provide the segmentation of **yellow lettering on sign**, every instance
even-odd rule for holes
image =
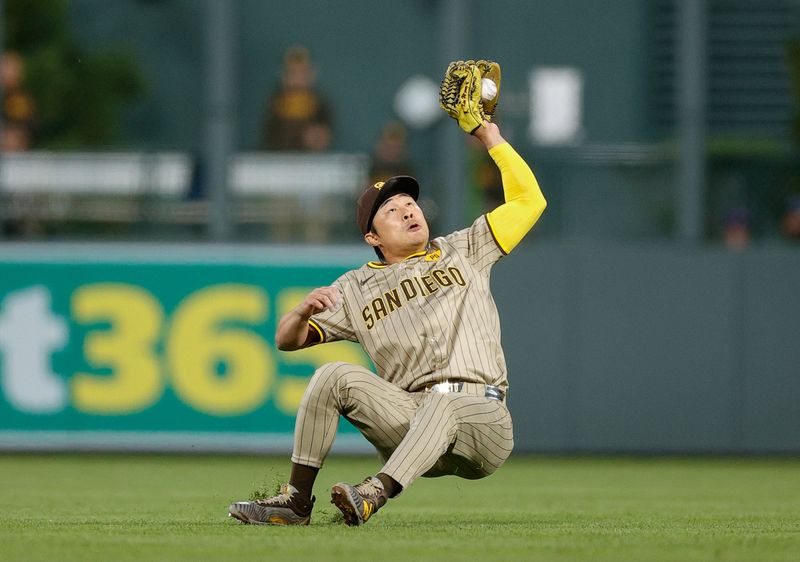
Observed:
[[[198,411],[221,416],[241,415],[255,410],[264,402],[274,377],[274,361],[264,340],[253,331],[235,324],[259,325],[266,320],[268,312],[268,297],[260,287],[245,285],[227,284],[208,287],[192,294],[183,301],[174,314],[166,343],[166,359],[173,387],[180,398]]]
[[[80,411],[93,414],[127,414],[140,411],[152,405],[163,393],[163,383],[155,350],[163,319],[163,312],[160,305],[150,293],[136,286],[110,283],[86,285],[76,290],[72,297],[72,314],[76,322],[87,324],[107,321],[111,328],[89,332],[84,341],[84,352],[87,363],[94,368],[111,368],[111,375],[100,375],[81,372],[75,373],[70,382],[74,407]]]

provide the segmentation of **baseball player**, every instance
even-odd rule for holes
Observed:
[[[289,351],[341,339],[360,342],[374,363],[378,374],[356,365],[339,362],[320,366],[309,382],[297,414],[290,479],[273,498],[232,503],[228,514],[248,524],[309,525],[314,500],[312,490],[315,479],[333,443],[340,415],[350,421],[378,451],[384,467],[355,486],[341,481],[331,488],[331,498],[349,525],[363,525],[392,498],[408,488],[419,477],[453,475],[473,480],[490,475],[504,463],[513,449],[512,421],[506,403],[509,386],[500,338],[500,325],[489,282],[492,265],[513,250],[542,214],[546,203],[531,169],[504,139],[496,125],[485,120],[472,133],[483,143],[502,174],[505,202],[463,230],[430,240],[425,216],[416,202],[420,188],[414,177],[396,176],[368,187],[357,202],[357,221],[366,242],[375,249],[379,259],[340,276],[332,285],[312,290],[301,304],[281,319],[275,336],[278,348]]]

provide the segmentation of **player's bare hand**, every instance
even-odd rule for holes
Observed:
[[[492,148],[497,145],[505,142],[505,139],[501,136],[499,128],[495,123],[488,121],[484,121],[481,127],[480,127],[474,132],[474,136],[480,140],[483,143],[487,150]]]
[[[482,133],[485,135],[499,135],[500,133],[498,125],[495,123],[490,121],[484,120],[482,126],[479,130],[482,129]]]
[[[310,292],[296,310],[303,317],[308,318],[317,313],[327,310],[337,308],[342,303],[342,296],[340,290],[334,286],[318,287]]]

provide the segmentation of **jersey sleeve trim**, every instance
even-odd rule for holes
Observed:
[[[309,326],[313,328],[319,334],[320,338],[320,343],[325,343],[326,341],[326,336],[324,331],[314,320],[310,319],[308,321]]]
[[[508,255],[508,251],[503,247],[499,240],[491,223],[490,219],[489,214],[486,214],[485,217],[489,231],[495,243],[503,255]]]

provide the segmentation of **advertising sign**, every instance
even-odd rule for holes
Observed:
[[[278,319],[302,300],[311,288],[329,284],[348,268],[342,266],[112,262],[48,263],[0,261],[0,448],[64,448],[217,449],[290,450],[296,411],[310,376],[318,366],[331,361],[346,361],[370,367],[369,359],[358,346],[344,341],[290,353],[277,351],[273,338]],[[343,421],[339,442],[358,436],[356,430]]]

